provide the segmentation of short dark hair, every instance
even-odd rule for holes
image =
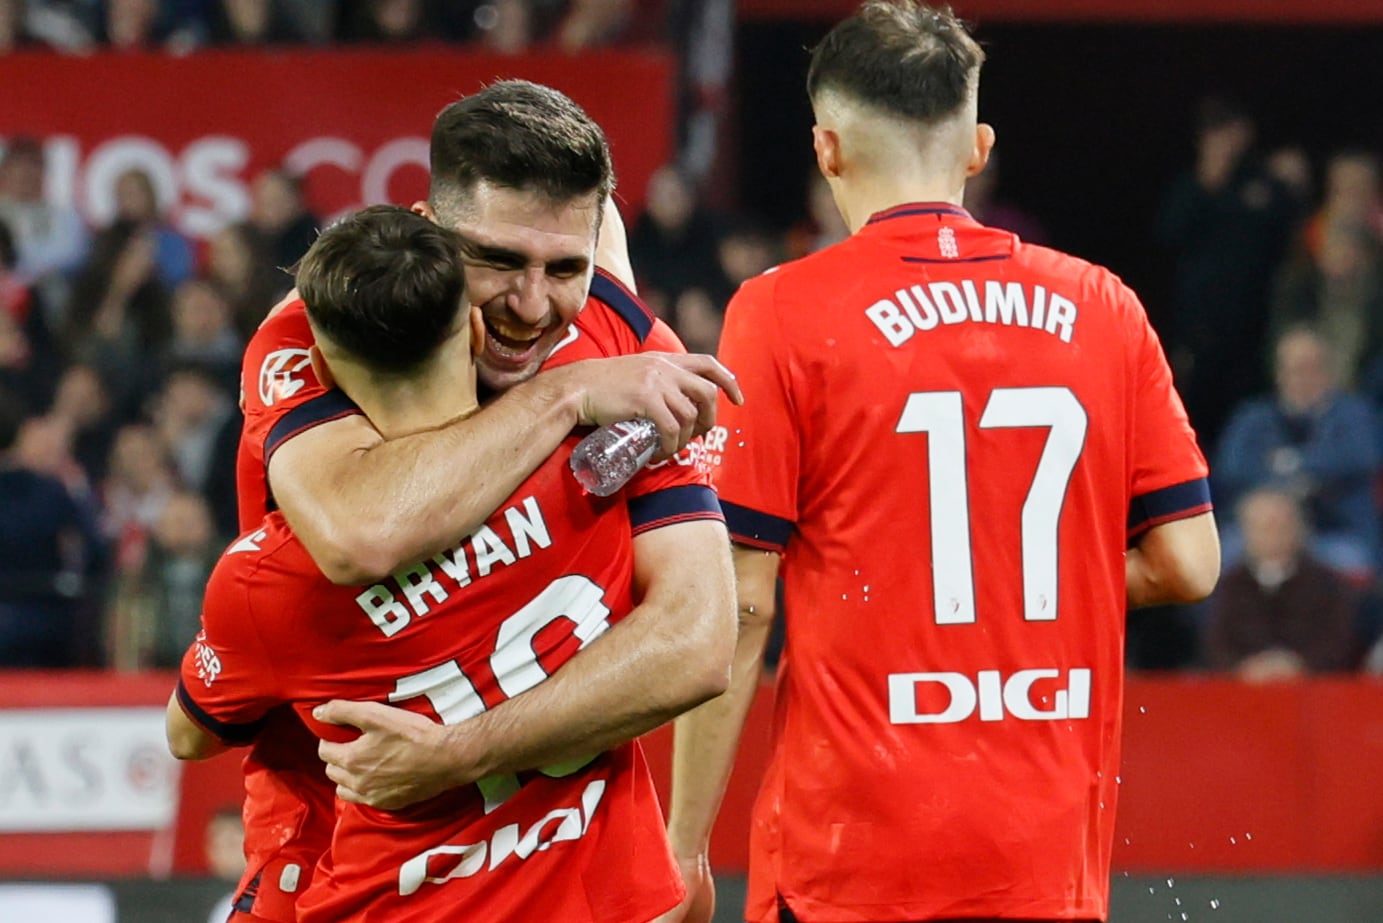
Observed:
[[[451,211],[453,200],[464,196],[480,181],[515,189],[536,192],[557,203],[596,193],[603,204],[613,190],[615,180],[608,142],[603,131],[578,104],[556,89],[521,80],[505,80],[490,85],[445,107],[435,119],[430,146],[430,199],[434,209]]]
[[[459,237],[453,232],[401,207],[381,205],[363,208],[324,230],[297,266],[296,282],[312,325],[334,343],[378,372],[406,373],[433,355],[452,331],[465,291]]]
[[[856,13],[836,25],[813,50],[807,81],[808,94],[815,102],[823,92],[833,91],[888,112],[927,124],[958,113],[970,97],[972,80],[985,59],[984,52],[949,7],[931,7],[913,0],[867,0]]]

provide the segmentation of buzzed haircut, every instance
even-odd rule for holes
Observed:
[[[949,7],[932,7],[914,0],[867,0],[856,13],[836,25],[812,52],[807,84],[810,99],[818,101],[822,93],[835,92],[883,111],[924,123],[933,123],[959,112],[970,98],[973,80],[985,58],[984,52]]]
[[[603,131],[577,103],[556,89],[521,80],[507,80],[493,84],[444,108],[434,122],[430,151],[431,184],[429,198],[435,211],[448,217],[464,205],[465,197],[480,180],[498,186],[537,193],[557,204],[596,193],[602,205],[613,190],[615,180],[608,142]]]
[[[434,354],[451,333],[466,289],[458,235],[402,207],[383,205],[364,208],[324,230],[297,266],[296,282],[312,325],[332,342],[375,371],[390,373],[408,373]]]

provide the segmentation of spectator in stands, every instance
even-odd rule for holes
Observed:
[[[239,427],[233,393],[227,391],[224,381],[215,371],[200,363],[186,362],[174,366],[168,373],[163,388],[155,399],[152,410],[155,425],[172,461],[179,485],[200,492],[205,491],[210,483],[222,481],[217,475],[217,468],[229,473],[229,480],[233,480],[235,443],[225,447],[222,432],[230,424]]]
[[[968,179],[964,192],[964,206],[974,218],[983,224],[1004,229],[1016,234],[1025,242],[1043,245],[1049,244],[1047,231],[1039,219],[1003,198],[999,194],[1000,173],[998,152],[994,151],[982,172]]]
[[[1355,575],[1365,575],[1377,568],[1379,548],[1379,522],[1371,491],[1380,466],[1379,437],[1373,411],[1359,395],[1339,389],[1330,347],[1323,338],[1308,328],[1293,328],[1277,342],[1275,370],[1277,388],[1274,396],[1248,401],[1235,412],[1226,429],[1212,468],[1218,503],[1229,509],[1252,488],[1273,484],[1293,491],[1305,504],[1312,529],[1311,552],[1327,564]],[[1235,528],[1220,531],[1226,566],[1236,562],[1243,545]]]
[[[218,46],[257,46],[299,43],[306,41],[307,35],[302,22],[288,5],[271,0],[215,0],[207,17],[209,43]],[[324,0],[322,6],[330,5]]]
[[[66,338],[72,357],[96,366],[116,390],[117,413],[128,419],[157,385],[157,363],[151,363],[149,358],[158,356],[170,333],[169,292],[160,279],[156,262],[157,244],[141,225],[120,220],[99,234],[90,261],[74,287]]]
[[[716,353],[726,305],[730,298],[743,282],[762,273],[779,262],[781,257],[777,243],[767,231],[750,221],[740,221],[732,224],[721,238],[717,248],[718,277],[711,288],[691,288],[682,292],[674,306],[677,332],[690,351]]]
[[[528,50],[534,41],[535,29],[535,14],[529,0],[495,0],[477,6],[474,15],[474,32],[462,36],[479,42],[487,50],[503,54],[517,54]]]
[[[169,223],[159,204],[153,180],[146,171],[136,168],[125,171],[118,177],[115,186],[116,213],[111,223],[127,222],[138,227],[151,238],[154,246],[154,265],[163,286],[170,291],[192,276],[196,267],[196,255],[191,241]]]
[[[1236,509],[1244,549],[1243,560],[1226,571],[1213,598],[1204,642],[1208,663],[1214,669],[1233,671],[1247,681],[1261,682],[1353,668],[1358,656],[1354,628],[1359,598],[1346,580],[1307,552],[1308,527],[1301,504],[1294,492],[1276,487],[1259,487],[1242,496]]]
[[[166,450],[153,427],[147,424],[138,423],[124,425],[116,434],[107,468],[107,476],[101,488],[103,517],[102,532],[113,544],[114,568],[117,576],[137,572],[143,565],[150,533],[175,489],[175,475]]]
[[[83,599],[101,558],[98,538],[91,522],[58,479],[31,469],[17,450],[24,409],[12,394],[0,392],[0,510],[5,511],[0,526],[0,668],[59,668],[80,664]]]
[[[320,224],[319,219],[309,211],[304,200],[301,179],[282,170],[275,169],[262,171],[253,181],[251,209],[249,223],[261,237],[263,244],[262,251],[273,266],[286,270],[292,267],[306,252],[316,238]]]
[[[557,46],[568,53],[612,43],[621,37],[630,24],[634,10],[634,0],[571,0],[565,14],[558,25],[555,36]]]
[[[1273,308],[1274,326],[1278,331],[1294,324],[1307,323],[1319,330],[1340,362],[1341,383],[1350,388],[1360,383],[1369,368],[1383,357],[1383,240],[1364,224],[1328,222],[1320,227],[1321,234],[1316,248],[1301,247],[1287,263],[1277,279]]]
[[[36,407],[46,404],[52,392],[60,365],[60,358],[38,293],[16,274],[17,253],[9,227],[0,221],[0,385],[11,391],[29,406]]]
[[[1201,102],[1197,122],[1197,159],[1193,169],[1176,179],[1164,197],[1156,235],[1175,257],[1171,326],[1165,333],[1180,392],[1203,444],[1214,445],[1231,409],[1263,386],[1262,362],[1267,334],[1269,288],[1297,219],[1292,195],[1263,166],[1254,149],[1255,122],[1245,109],[1229,99],[1213,98]]]
[[[60,319],[68,297],[67,277],[81,266],[88,252],[89,238],[83,221],[73,208],[49,201],[45,196],[46,164],[42,146],[35,138],[11,137],[0,158],[0,221],[8,226],[13,236],[17,256],[15,271],[24,284],[38,287],[50,314],[50,323]]]
[[[88,484],[97,485],[103,483],[117,425],[110,389],[97,368],[89,363],[73,363],[65,369],[60,379],[48,415],[61,422],[71,435],[71,453],[84,473]]]
[[[25,0],[0,0],[0,55],[8,53],[33,44],[34,38],[25,24]]]
[[[292,278],[272,263],[259,234],[246,222],[226,226],[209,240],[206,276],[230,303],[235,327],[247,341],[274,303],[292,287]]]
[[[1321,249],[1330,226],[1347,226],[1363,228],[1379,240],[1383,240],[1383,181],[1380,177],[1380,166],[1376,154],[1360,149],[1350,149],[1335,153],[1326,166],[1325,197],[1321,207],[1307,222],[1304,235],[1305,248],[1314,255]]]
[[[200,279],[193,279],[182,284],[174,294],[172,302],[172,335],[164,354],[164,367],[195,362],[206,367],[214,374],[228,393],[234,395],[238,387],[240,364],[244,343],[234,326],[230,303],[219,289],[211,283]]]
[[[120,669],[176,668],[189,642],[199,631],[202,597],[214,564],[225,546],[215,532],[211,512],[203,496],[183,489],[170,495],[153,527],[147,551],[139,567],[122,575],[111,616],[112,663]]]
[[[393,44],[433,40],[449,41],[457,38],[455,11],[448,8],[456,4],[439,3],[434,0],[342,0],[338,38],[346,42],[377,44]]]
[[[689,178],[674,165],[665,165],[657,170],[649,180],[646,208],[636,220],[629,241],[630,258],[638,277],[640,295],[650,308],[677,328],[676,304],[685,291],[696,289],[708,294],[717,290],[721,283],[718,261],[719,234],[711,215],[698,204],[696,191]]]

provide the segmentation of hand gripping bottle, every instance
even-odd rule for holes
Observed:
[[[586,491],[600,497],[608,497],[624,486],[651,458],[658,446],[658,430],[650,420],[640,418],[608,424],[595,430],[581,440],[573,450],[569,463],[575,478]]]

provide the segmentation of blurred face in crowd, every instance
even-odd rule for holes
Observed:
[[[1259,491],[1246,497],[1239,507],[1239,517],[1247,558],[1253,563],[1285,565],[1295,561],[1304,547],[1305,530],[1298,504],[1291,496],[1274,491]]]
[[[112,46],[116,48],[137,48],[145,46],[151,41],[158,12],[157,0],[110,0],[107,9],[107,35]]]
[[[118,218],[142,223],[154,220],[158,214],[158,205],[155,190],[149,175],[139,170],[130,170],[120,175],[115,186],[116,209]]]
[[[118,432],[111,452],[110,467],[111,479],[137,493],[143,493],[168,480],[171,475],[164,449],[152,427],[142,424],[126,425]]]
[[[1307,412],[1317,407],[1333,388],[1332,358],[1326,344],[1314,334],[1302,330],[1284,336],[1277,347],[1276,358],[1276,379],[1280,401],[1291,412]]]
[[[486,332],[484,346],[477,358],[478,376],[489,387],[500,391],[533,376],[547,357],[567,335],[569,326],[584,307],[594,269],[594,254],[602,202],[596,193],[555,203],[539,193],[492,185],[482,180],[475,185],[458,214],[436,217],[428,207],[424,213],[456,230],[464,241],[467,294],[472,304],[480,308]]]
[[[254,269],[254,255],[244,229],[236,226],[228,226],[211,238],[208,254],[208,273],[218,280],[232,286],[246,285]]]
[[[695,205],[694,193],[680,172],[673,167],[665,166],[656,171],[649,181],[647,211],[652,220],[661,228],[672,231],[680,230],[690,221]]]
[[[0,196],[21,202],[37,203],[43,200],[44,165],[42,155],[36,152],[11,152],[0,161]]]
[[[96,371],[88,365],[76,365],[68,368],[61,378],[54,400],[53,414],[65,420],[77,430],[99,422],[108,410],[109,400],[104,385]]]
[[[1333,159],[1327,171],[1326,186],[1328,205],[1332,218],[1345,221],[1354,220],[1362,224],[1370,220],[1379,205],[1379,179],[1377,165],[1367,156],[1344,156]]]
[[[258,176],[254,182],[252,192],[252,220],[255,225],[265,230],[276,231],[288,226],[302,211],[302,205],[296,185],[290,178],[276,171],[266,171]]]
[[[198,279],[183,283],[176,291],[172,308],[175,337],[178,341],[193,343],[212,343],[229,328],[231,320],[231,308],[213,286]]]
[[[204,499],[195,493],[181,492],[169,498],[155,524],[155,538],[164,549],[173,554],[196,554],[208,549],[214,539],[214,527],[210,511]]]

